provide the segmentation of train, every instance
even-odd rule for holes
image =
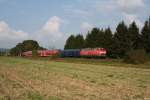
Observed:
[[[37,52],[38,56],[43,57],[47,57],[51,56],[60,55],[58,56],[62,58],[71,57],[77,57],[75,58],[82,57],[106,57],[107,52],[106,49],[102,48],[87,48],[83,49],[73,49],[61,50],[57,49],[53,50],[38,50]],[[33,56],[33,52],[31,51],[26,51],[28,52],[24,52],[23,51],[22,56],[31,57]]]

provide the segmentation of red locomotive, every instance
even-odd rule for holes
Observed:
[[[102,48],[88,48],[86,49],[82,49],[80,52],[80,56],[96,56],[101,57],[106,56],[106,49]]]

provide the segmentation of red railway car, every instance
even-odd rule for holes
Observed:
[[[38,56],[42,57],[46,57],[59,54],[60,51],[58,50],[38,50],[37,53],[38,51]],[[32,51],[26,51],[28,52],[23,52],[22,54],[23,56],[32,57]]]
[[[107,54],[106,49],[102,48],[88,48],[86,49],[82,49],[80,52],[80,56],[93,56],[102,57],[106,56],[106,52]]]
[[[26,51],[28,52],[23,52],[22,55],[23,56],[31,57],[32,55],[32,51]]]
[[[39,50],[38,52],[39,56],[44,57],[46,57],[59,54],[60,51],[58,50]]]

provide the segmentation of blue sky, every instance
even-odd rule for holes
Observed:
[[[150,16],[150,0],[0,0],[0,47],[5,48],[10,48],[16,45],[16,43],[20,42],[26,39],[32,39],[37,40],[40,44],[41,45],[49,48],[52,47],[59,48],[63,48],[65,41],[69,35],[81,33],[85,36],[87,32],[87,31],[96,26],[96,27],[105,28],[109,26],[111,27],[114,32],[116,27],[116,26],[120,21],[125,20],[126,24],[130,24],[132,21],[136,21],[138,26],[141,27],[146,19]]]

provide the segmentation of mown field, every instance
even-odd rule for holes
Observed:
[[[82,59],[73,59],[53,61],[45,60],[35,60],[23,58],[0,57],[0,100],[150,100],[150,67],[149,69],[150,64],[138,65],[132,65],[124,64],[120,62],[117,65],[117,62],[102,61],[102,62],[98,64],[99,60],[94,61],[90,63],[90,60],[86,61]]]

